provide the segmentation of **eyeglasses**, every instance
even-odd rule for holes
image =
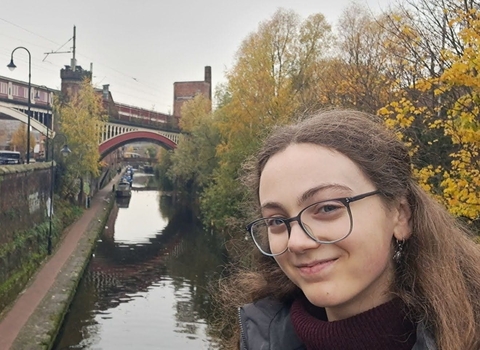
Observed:
[[[296,221],[307,235],[314,241],[320,244],[332,244],[340,241],[349,236],[353,228],[353,219],[350,207],[350,203],[381,193],[377,190],[352,197],[339,198],[322,201],[314,203],[301,210],[297,216],[291,218],[273,217],[257,219],[246,226],[246,228],[260,252],[268,256],[276,256],[284,253],[287,249],[291,231],[291,222]]]

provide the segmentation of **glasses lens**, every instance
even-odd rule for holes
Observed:
[[[342,240],[349,235],[352,229],[352,221],[350,209],[342,201],[334,200],[329,200],[313,204],[302,211],[300,216],[300,220],[303,230],[316,242],[325,244],[332,243]],[[274,218],[266,218],[255,221],[250,228],[251,234],[254,241],[257,246],[264,254],[274,256],[282,253],[287,249],[289,238],[288,228],[283,219],[272,217]]]
[[[308,207],[302,212],[300,218],[304,229],[315,241],[322,243],[329,243],[341,240],[350,234],[352,223],[350,212],[343,202],[334,200],[333,200],[316,203]]]
[[[283,253],[286,250],[288,242],[288,232],[287,227],[282,220],[274,218],[272,218],[258,220],[251,226],[251,234],[254,241],[257,246],[264,254],[271,255],[275,255]]]

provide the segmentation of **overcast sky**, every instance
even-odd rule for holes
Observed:
[[[350,4],[350,0],[243,0],[239,1],[223,0],[186,0],[182,1],[166,0],[118,0],[114,1],[88,0],[77,2],[61,0],[18,0],[3,6],[0,15],[0,75],[23,81],[28,81],[28,54],[20,49],[15,52],[14,59],[17,68],[12,72],[7,68],[12,50],[18,46],[24,46],[30,51],[32,58],[31,79],[33,84],[42,85],[56,89],[60,88],[60,69],[69,64],[72,54],[63,52],[71,51],[73,44],[73,27],[76,26],[76,52],[77,64],[88,70],[93,63],[93,83],[97,88],[108,83],[115,101],[171,114],[173,103],[173,83],[177,81],[191,81],[204,80],[204,66],[211,66],[213,87],[224,80],[224,72],[232,68],[236,51],[249,33],[256,31],[260,22],[270,19],[279,7],[293,10],[303,18],[315,13],[322,13],[333,26],[342,11]],[[359,4],[364,5],[376,13],[392,4],[395,0],[357,0]],[[46,55],[51,51],[60,53]]]

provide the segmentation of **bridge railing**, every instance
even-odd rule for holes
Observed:
[[[160,135],[165,138],[171,141],[175,144],[178,144],[179,138],[180,133],[178,132],[159,130],[161,129],[153,129],[149,127],[141,128],[143,127],[131,125],[133,126],[117,123],[107,122],[99,128],[99,145],[103,144],[116,137],[130,133],[146,132],[151,132],[155,134]]]
[[[177,126],[162,122],[153,120],[150,121],[148,120],[131,121],[126,118],[120,119],[110,117],[109,122],[120,124],[133,127],[146,127],[160,131],[180,133],[180,129]]]

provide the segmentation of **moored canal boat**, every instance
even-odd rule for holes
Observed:
[[[131,195],[131,186],[129,182],[121,182],[117,185],[116,192],[116,197],[130,197]]]

